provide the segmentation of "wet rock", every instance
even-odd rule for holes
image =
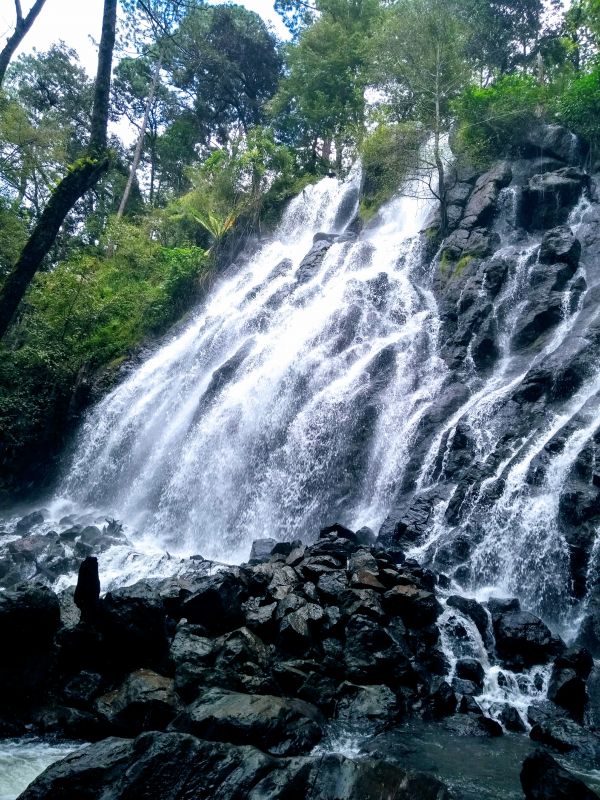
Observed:
[[[528,230],[546,230],[565,223],[571,210],[579,199],[583,190],[589,185],[589,179],[587,175],[574,167],[567,167],[557,171],[533,176],[522,192],[519,210],[519,223]]]
[[[277,543],[276,539],[269,538],[256,540],[252,544],[249,560],[251,563],[265,561],[269,559],[273,550]]]
[[[456,712],[458,703],[456,695],[453,689],[447,681],[442,680],[431,694],[430,705],[432,714],[435,718],[439,718],[451,716]]]
[[[296,273],[296,280],[298,284],[303,284],[309,282],[317,272],[321,265],[328,251],[332,245],[331,241],[321,239],[313,244],[311,249],[301,262]]]
[[[44,521],[44,514],[40,511],[34,511],[19,520],[16,525],[16,532],[23,535],[29,532],[34,527],[43,523]]]
[[[383,602],[385,610],[392,615],[399,614],[409,627],[427,626],[436,621],[437,617],[441,614],[442,608],[432,592],[428,592],[413,585],[399,585],[385,593]]]
[[[531,729],[530,736],[532,740],[548,746],[560,753],[576,753],[578,760],[592,768],[596,768],[600,758],[600,737],[589,732],[574,721],[564,716],[562,717],[549,717],[539,720]]]
[[[90,800],[121,800],[139,798],[146,800],[177,800],[184,797],[213,798],[217,786],[219,800],[286,800],[309,797],[313,800],[381,800],[382,796],[403,800],[451,800],[450,792],[434,777],[404,770],[400,766],[375,759],[352,760],[338,755],[276,759],[254,748],[199,740],[186,734],[152,732],[144,734],[133,741],[112,738],[74,753],[53,765],[34,781],[22,796],[22,800],[45,800],[65,796]]]
[[[490,623],[488,614],[483,606],[475,600],[457,595],[453,595],[447,599],[447,606],[457,609],[463,615],[472,620],[481,636],[483,642],[487,645],[489,642],[489,627]]]
[[[359,686],[345,682],[338,689],[335,715],[337,720],[360,729],[363,735],[368,728],[369,733],[380,732],[398,719],[399,710],[396,696],[389,687],[383,685]]]
[[[95,710],[104,721],[108,729],[114,734],[133,736],[147,730],[164,730],[182,709],[182,704],[175,693],[172,680],[149,670],[141,669],[129,675],[119,687],[99,697],[95,704]]]
[[[444,720],[444,727],[459,736],[497,737],[503,735],[503,731],[501,725],[496,721],[479,713],[461,713]]]
[[[215,641],[205,636],[205,632],[203,628],[182,622],[178,626],[169,650],[169,661],[174,667],[174,688],[184,701],[189,702],[195,698],[206,684],[215,656],[217,645]]]
[[[217,634],[233,630],[242,624],[244,619],[243,605],[249,596],[247,589],[237,577],[228,571],[224,571],[202,579],[198,590],[182,604],[182,614],[189,622],[202,625],[211,632]]]
[[[483,667],[479,661],[473,658],[469,658],[465,657],[458,660],[456,667],[456,676],[460,679],[464,679],[473,683],[476,687],[478,694],[482,691],[484,682],[485,674]]]
[[[570,131],[562,126],[554,124],[550,125],[544,124],[529,129],[525,134],[524,143],[529,146],[531,155],[537,155],[541,153],[571,165],[578,165],[584,156],[584,151],[581,141]]]
[[[407,645],[403,640],[401,634],[391,635],[390,631],[381,627],[380,623],[364,615],[356,614],[350,618],[345,631],[344,660],[347,675],[350,680],[362,684],[378,683],[391,681],[400,677],[404,680],[412,674],[412,666],[410,662],[410,652]]]
[[[526,800],[596,800],[597,795],[592,791],[581,781],[565,769],[549,754],[541,749],[526,758],[523,764],[520,779]]]
[[[147,584],[141,582],[130,587],[118,589],[107,593],[101,603],[100,624],[107,658],[124,670],[140,667],[150,667],[160,661],[166,653],[168,646],[165,609],[161,597]]]
[[[593,660],[590,653],[584,649],[572,649],[557,658],[554,664],[548,690],[548,699],[567,710],[576,721],[583,723],[583,720],[588,698],[587,694],[586,681],[593,667]]]
[[[87,557],[81,564],[79,570],[77,583],[74,594],[74,603],[80,610],[82,622],[96,622],[99,611],[100,585],[97,557]]]
[[[526,727],[518,711],[512,706],[508,704],[505,704],[499,716],[500,721],[509,732],[521,733],[526,731]]]
[[[59,737],[73,740],[98,741],[106,736],[106,729],[101,720],[95,715],[87,711],[70,707],[54,705],[48,708],[42,708],[35,713],[33,720],[36,729],[40,734]]]
[[[563,262],[574,267],[578,265],[581,254],[581,243],[573,234],[569,226],[560,226],[547,232],[544,236],[541,243],[539,254],[539,261],[543,264],[554,264],[558,262]]]
[[[292,652],[305,652],[310,646],[318,626],[324,619],[324,612],[320,605],[307,603],[296,610],[292,611],[283,618],[279,630],[279,642],[281,647]]]
[[[171,727],[175,730],[191,733],[201,738],[241,745],[250,743],[271,754],[280,756],[293,755],[308,752],[322,737],[321,716],[317,709],[304,701],[270,696],[242,694],[215,688],[207,691],[175,719]]]
[[[100,695],[105,687],[106,682],[102,675],[88,670],[83,670],[68,681],[64,688],[62,695],[65,701],[75,707],[87,709],[91,708],[95,699]]]
[[[536,616],[521,609],[518,601],[501,601],[492,599],[487,602],[492,618],[497,654],[501,663],[510,668],[521,669],[535,665],[548,663],[552,658],[566,649],[561,639],[550,631],[548,627]]]

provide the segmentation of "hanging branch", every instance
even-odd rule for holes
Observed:
[[[16,22],[15,29],[11,37],[10,36],[0,54],[0,87],[1,87],[9,64],[12,57],[26,35],[29,31],[44,5],[47,0],[36,0],[28,14],[24,18],[20,0],[14,0],[16,13]]]

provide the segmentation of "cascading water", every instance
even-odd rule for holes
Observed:
[[[223,279],[183,333],[165,345],[94,409],[82,429],[77,450],[58,495],[80,506],[109,510],[145,536],[178,553],[200,552],[207,557],[230,561],[246,559],[252,539],[307,537],[329,520],[380,526],[402,472],[411,435],[424,409],[441,385],[446,369],[436,350],[437,311],[431,292],[417,284],[414,276],[421,263],[418,232],[433,203],[404,196],[388,204],[377,221],[359,237],[341,236],[329,247],[326,235],[304,262],[316,233],[343,234],[356,211],[360,174],[357,168],[345,184],[329,177],[305,191],[292,202],[274,238],[240,269]]]

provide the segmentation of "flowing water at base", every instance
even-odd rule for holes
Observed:
[[[13,800],[42,772],[50,765],[66,756],[78,748],[81,744],[64,742],[56,743],[34,738],[30,739],[20,739],[0,740],[0,800]]]

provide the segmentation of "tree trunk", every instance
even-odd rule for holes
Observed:
[[[14,33],[7,41],[4,47],[0,53],[0,87],[1,87],[12,56],[26,35],[29,31],[44,5],[47,0],[37,0],[34,4],[25,18],[23,17],[21,7],[20,0],[15,0],[16,14],[17,18]]]
[[[93,187],[110,166],[110,159],[106,149],[112,58],[115,40],[117,4],[118,0],[105,0],[101,42],[99,47],[98,68],[95,86],[90,140],[85,156],[72,165],[53,193],[31,234],[13,269],[6,279],[0,292],[0,339],[4,336],[31,281],[51,248],[66,217],[80,198]]]
[[[130,170],[127,183],[117,212],[117,219],[122,217],[127,204],[140,162],[151,109],[159,78],[160,71],[162,64],[162,55],[160,55],[156,64],[145,108],[142,124],[134,153],[134,158]]]
[[[445,180],[445,170],[440,148],[440,142],[442,126],[441,111],[440,107],[441,103],[440,74],[441,70],[440,59],[440,48],[438,43],[437,51],[436,70],[435,105],[434,157],[435,162],[438,175],[438,195],[440,206],[440,233],[442,237],[446,236],[448,229],[448,219],[447,196]]]

